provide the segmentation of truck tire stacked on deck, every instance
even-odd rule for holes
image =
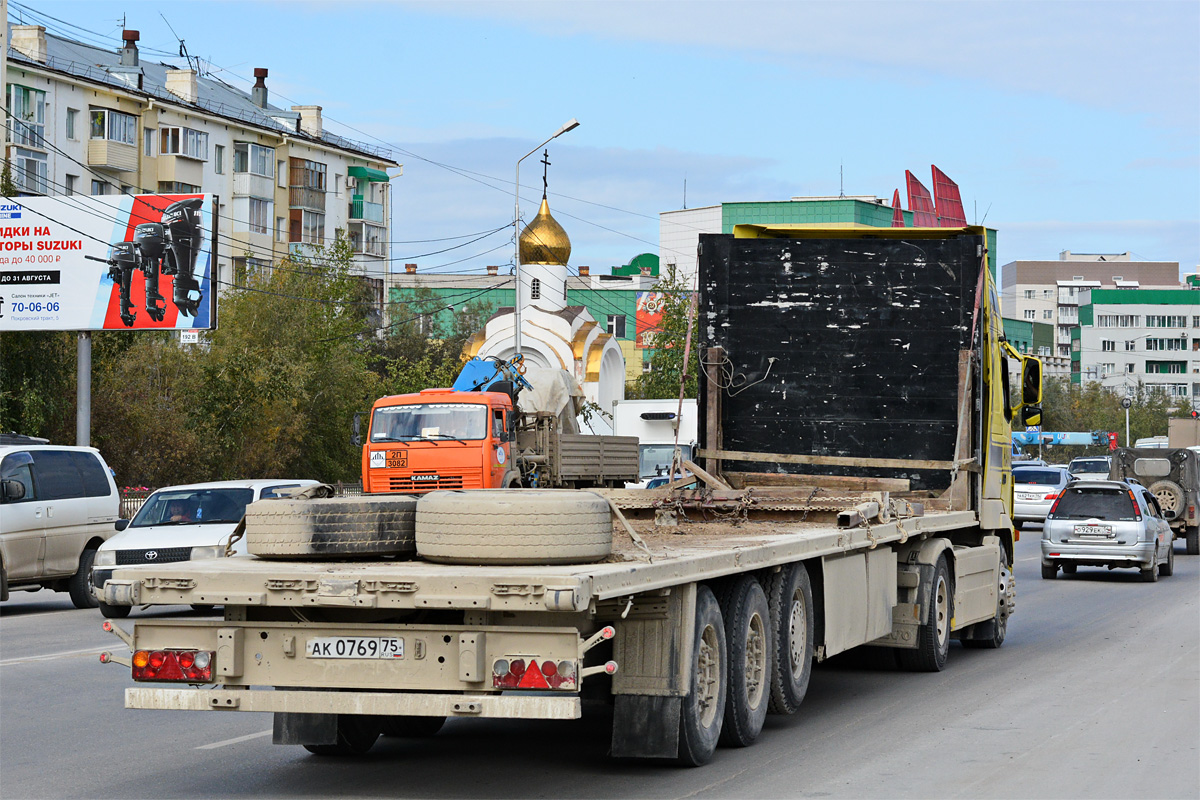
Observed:
[[[246,542],[248,552],[263,558],[349,558],[373,556],[411,556],[415,551],[415,516],[418,498],[402,495],[379,495],[353,498],[281,499],[262,500],[248,506],[246,514]]]
[[[588,563],[602,560],[611,554],[613,526],[608,502],[594,493],[569,490],[500,489],[496,490],[435,491],[421,497],[417,505],[415,535],[417,552],[422,558],[439,563],[490,565],[552,564]]]

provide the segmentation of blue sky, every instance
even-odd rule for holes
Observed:
[[[395,147],[405,172],[394,185],[393,257],[431,271],[463,271],[512,262],[511,229],[445,254],[425,255],[432,247],[414,242],[495,229],[512,220],[515,160],[574,116],[582,125],[551,144],[550,203],[573,241],[572,264],[604,269],[658,246],[658,212],[683,207],[685,180],[687,206],[838,193],[842,167],[845,194],[890,197],[909,168],[929,186],[930,164],[936,164],[960,185],[968,218],[999,229],[999,260],[1056,259],[1059,252],[1133,252],[1138,259],[1177,261],[1185,273],[1200,266],[1200,2],[1177,2],[556,2],[142,2],[10,0],[11,20],[30,7],[87,30],[86,34],[49,22],[50,30],[119,47],[122,14],[141,35],[143,57],[171,61],[146,49],[177,51],[176,39],[160,15],[217,76],[246,89],[254,67],[268,67],[272,103],[321,104],[328,128],[358,140]],[[540,195],[540,166],[533,156],[522,165],[522,213],[528,220]]]

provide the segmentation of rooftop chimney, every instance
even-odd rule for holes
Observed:
[[[268,92],[264,80],[268,75],[268,70],[265,68],[254,68],[253,73],[256,81],[252,89],[252,100],[255,105],[265,110],[268,106]]]
[[[590,277],[590,266],[583,265],[578,267],[579,277]]]
[[[166,83],[165,88],[170,92],[186,102],[193,103],[197,101],[198,93],[197,74],[195,70],[187,69],[168,69],[166,75]]]
[[[417,270],[417,263],[405,263],[405,270],[406,274],[416,274]]]
[[[488,265],[486,268],[487,274],[490,276],[494,276],[498,275],[498,265]]]
[[[300,114],[300,131],[314,137],[319,138],[322,136],[322,106],[310,105],[308,106],[292,106],[291,110]]]
[[[122,35],[124,45],[120,53],[122,66],[131,67],[135,67],[139,66],[139,52],[136,44],[140,38],[140,32],[136,30],[123,30]]]
[[[45,33],[45,27],[29,25],[13,25],[11,31],[10,46],[16,51],[34,61],[45,63],[48,55]]]

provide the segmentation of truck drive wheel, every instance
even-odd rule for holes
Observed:
[[[1149,492],[1157,498],[1162,512],[1163,518],[1169,521],[1178,518],[1183,511],[1185,495],[1181,487],[1175,482],[1168,480],[1161,480],[1152,484],[1149,488]]]
[[[694,642],[690,666],[691,680],[689,693],[682,700],[678,757],[681,763],[688,766],[700,766],[710,761],[717,745],[724,717],[728,687],[727,651],[724,624],[719,606],[711,590],[704,584],[697,587],[694,627]]]
[[[1200,526],[1190,526],[1186,528],[1186,553],[1189,555],[1200,555]]]
[[[918,628],[918,647],[914,649],[895,649],[898,664],[905,670],[935,672],[943,669],[947,659],[951,634],[951,621],[953,617],[953,590],[947,560],[943,552],[937,560],[925,610],[926,618]]]
[[[417,498],[404,495],[337,498],[295,499],[267,499],[250,504],[246,513],[246,544],[248,552],[263,558],[313,558],[411,555],[415,550],[415,513]]]
[[[380,735],[380,723],[377,717],[362,715],[351,715],[339,714],[337,722],[337,743],[329,745],[302,745],[310,752],[317,756],[336,757],[355,756],[364,754],[370,750]]]
[[[998,603],[996,615],[993,619],[974,624],[971,638],[961,638],[962,646],[972,649],[996,649],[1002,646],[1006,636],[1007,620],[1009,608],[1009,595],[1012,591],[1013,575],[1009,568],[1006,550],[1002,548],[1000,558],[998,588]],[[1074,565],[1063,565],[1064,573],[1069,574],[1074,572]]]
[[[814,625],[811,583],[806,567],[800,562],[785,567],[770,576],[766,589],[773,637],[773,647],[769,712],[777,714],[794,714],[805,697],[811,675],[814,643]]]
[[[415,536],[417,552],[422,558],[439,563],[508,565],[589,563],[606,558],[612,551],[612,522],[607,501],[593,493],[568,490],[523,489],[496,489],[461,491],[435,491],[421,497],[417,503]]]
[[[769,606],[761,585],[752,576],[744,575],[735,579],[724,594],[722,613],[725,623],[728,654],[728,684],[724,722],[718,742],[724,746],[745,747],[753,744],[764,724],[770,699],[774,646]]]
[[[87,548],[81,555],[78,570],[69,580],[68,588],[70,598],[75,608],[81,609],[98,607],[98,601],[91,592],[90,575],[97,552],[95,548]]]

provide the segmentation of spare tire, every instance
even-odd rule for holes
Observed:
[[[419,498],[416,515],[416,549],[422,558],[441,563],[506,565],[590,563],[611,555],[613,526],[607,501],[594,493],[568,490],[523,489],[501,489],[497,490],[436,491]]]
[[[246,510],[246,539],[248,552],[263,558],[312,558],[386,556],[411,556],[415,551],[415,512],[418,498],[405,495],[368,495],[359,497],[308,499],[269,499],[252,503]]]
[[[1178,484],[1169,480],[1161,480],[1156,482],[1149,487],[1149,492],[1156,497],[1165,519],[1174,520],[1182,514],[1185,500],[1184,492]]]

